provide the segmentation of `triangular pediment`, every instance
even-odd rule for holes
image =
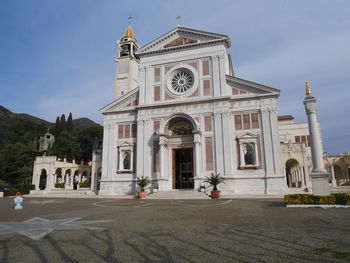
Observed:
[[[176,27],[176,28],[167,33],[144,46],[139,49],[136,54],[140,56],[148,54],[163,52],[171,51],[175,49],[191,48],[197,46],[210,45],[222,42],[226,47],[230,47],[230,41],[228,36],[220,34],[213,33],[181,27]]]
[[[132,110],[138,105],[139,90],[140,89],[136,88],[127,93],[101,109],[100,110],[102,114],[110,113],[119,111]]]
[[[243,97],[245,96],[250,97],[248,96],[266,95],[279,96],[280,92],[280,90],[276,89],[257,83],[238,78],[237,78],[233,76],[226,75],[226,81],[229,86],[232,90],[232,96],[238,96]]]

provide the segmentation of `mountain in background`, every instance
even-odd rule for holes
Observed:
[[[43,124],[51,128],[52,127],[54,126],[54,123],[50,122],[47,121],[37,117],[24,113],[15,113],[2,106],[0,106],[0,121],[3,120],[14,119],[23,120],[27,120],[32,122],[36,124]],[[96,123],[88,118],[82,117],[84,118],[78,118],[73,120],[73,123],[74,127],[79,128],[87,128],[96,126],[100,126],[102,125]]]

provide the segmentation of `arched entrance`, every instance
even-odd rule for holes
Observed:
[[[39,189],[41,190],[45,190],[46,186],[47,178],[47,171],[44,169],[41,170],[41,171],[39,183]]]
[[[74,173],[73,180],[73,190],[77,190],[78,189],[79,177],[79,173],[77,169]]]
[[[300,165],[298,161],[294,159],[289,159],[286,163],[285,169],[286,171],[286,176],[287,184],[289,188],[300,188],[302,185],[303,176],[303,172]]]
[[[56,183],[64,183],[64,180],[62,176],[62,170],[63,169],[60,168],[56,169],[55,173],[56,177]]]
[[[169,152],[168,153],[169,158],[167,159],[165,154],[161,152],[161,169],[165,175],[171,180],[172,188],[175,189],[193,189],[194,187],[195,166],[194,161],[195,146],[194,139],[196,129],[194,121],[188,115],[176,115],[169,119],[163,129],[164,133],[163,140],[161,137],[161,148],[165,140]],[[168,161],[168,173],[165,169],[165,161]]]

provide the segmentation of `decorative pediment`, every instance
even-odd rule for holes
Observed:
[[[226,81],[229,86],[232,90],[232,95],[235,96],[241,96],[262,95],[273,95],[278,97],[280,93],[280,90],[276,89],[260,84],[249,81],[232,76],[226,75]]]
[[[140,56],[144,55],[170,51],[175,49],[186,48],[190,48],[195,46],[208,45],[216,44],[222,42],[226,47],[230,47],[230,41],[227,35],[218,34],[191,29],[180,27],[176,27],[176,28],[167,33],[146,45],[137,51],[136,54]]]
[[[130,143],[126,141],[125,141],[119,145],[117,146],[124,148],[134,147],[134,143]]]
[[[138,104],[139,93],[139,89],[137,88],[136,88],[127,93],[101,109],[100,110],[102,114],[114,112],[118,111],[131,110],[135,108]]]
[[[245,132],[247,133],[237,136],[237,139],[242,140],[249,140],[254,138],[254,139],[258,137],[260,135],[248,132]]]

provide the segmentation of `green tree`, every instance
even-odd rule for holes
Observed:
[[[60,122],[60,118],[61,117],[57,116],[54,128],[50,131],[56,136],[57,136],[59,135],[61,131],[60,128],[61,130]]]
[[[66,114],[62,114],[60,120],[60,132],[66,131],[67,129],[67,125],[65,115]]]
[[[67,131],[72,131],[74,128],[73,122],[72,113],[70,112],[68,117],[66,125]]]
[[[103,137],[103,127],[101,126],[93,126],[95,127],[91,127],[83,129],[80,133],[79,140],[78,138],[81,149],[81,157],[86,161],[88,161],[92,159],[92,155],[93,145],[95,141],[95,139],[102,139]]]
[[[80,145],[78,141],[79,135],[79,131],[74,131],[70,132],[66,131],[62,132],[59,136],[55,138],[55,142],[51,150],[51,154],[62,158],[65,157],[70,160],[75,159],[81,159],[81,150]]]

